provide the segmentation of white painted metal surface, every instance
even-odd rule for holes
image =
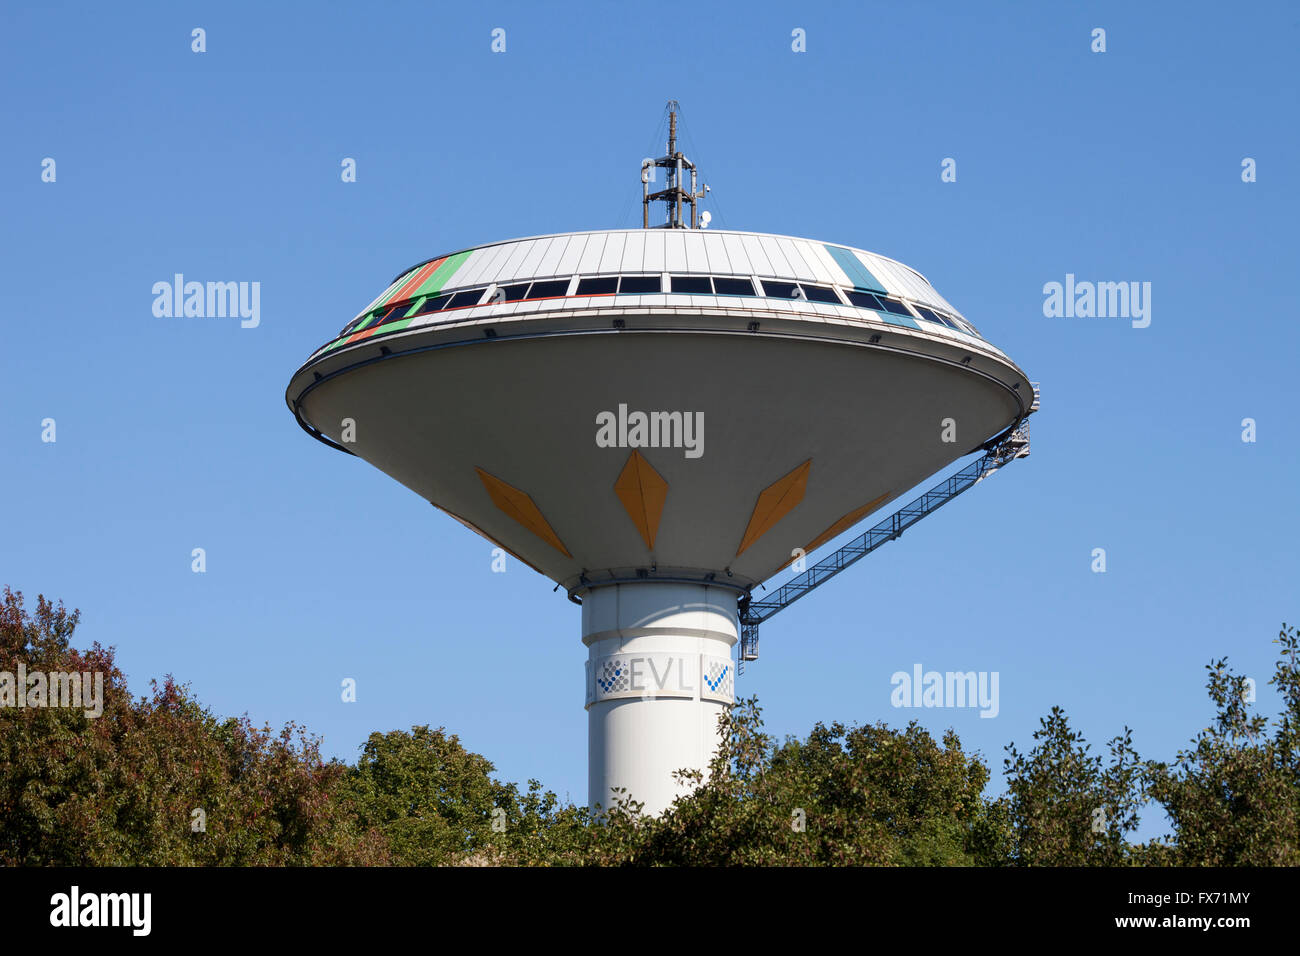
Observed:
[[[675,770],[696,769],[705,772],[719,742],[718,719],[734,700],[734,666],[730,652],[739,634],[734,590],[704,585],[653,582],[614,585],[590,590],[582,598],[583,641],[588,647],[586,696],[589,726],[589,805],[611,806],[617,787],[644,805],[643,813],[659,814],[690,788],[673,778]]]

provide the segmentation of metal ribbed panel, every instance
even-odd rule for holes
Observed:
[[[684,248],[688,272],[705,273],[710,272],[710,265],[705,249],[704,237],[697,231],[690,231],[682,230],[672,235],[674,239],[679,235]]]
[[[472,251],[458,272],[455,278],[458,285],[470,285],[487,281],[485,268],[495,257],[496,248],[485,248]]]
[[[885,264],[889,273],[891,284],[891,290],[907,298],[915,299],[918,293],[911,280],[904,270],[900,270],[895,263],[889,262]]]
[[[537,243],[536,239],[514,244],[500,271],[498,279],[503,282],[513,281],[521,276],[528,277],[521,269],[524,260]]]
[[[913,269],[874,253],[793,237],[710,230],[648,230],[632,229],[520,239],[456,253],[419,291],[421,295],[442,288],[473,287],[490,283],[507,284],[539,277],[673,272],[721,275],[750,275],[822,283],[863,285],[862,275],[870,274],[887,292],[959,316],[959,312]],[[373,310],[442,260],[430,260],[430,264],[410,269],[359,315]],[[729,298],[721,301],[735,309],[754,307],[758,304]],[[859,273],[852,263],[859,263],[866,273]]]
[[[625,273],[636,273],[644,270],[645,247],[647,229],[635,232],[630,232],[626,234],[622,259],[619,269]]]
[[[588,241],[576,268],[578,272],[584,274],[594,273],[598,268],[607,239],[607,234],[595,234],[588,237]]]
[[[754,270],[741,237],[730,233],[722,233],[721,238],[727,253],[729,263],[733,273],[739,275],[748,275],[753,274]]]
[[[745,234],[740,237],[743,246],[749,258],[752,274],[763,275],[775,275],[774,268],[757,236]]]
[[[793,270],[793,274],[799,278],[812,281],[817,278],[812,269],[805,261],[800,252],[800,244],[795,240],[780,237],[777,241],[787,261]]]
[[[512,247],[508,244],[482,250],[483,263],[478,273],[483,281],[496,281]]]
[[[813,270],[818,282],[828,283],[843,284],[842,271],[821,244],[812,242],[801,242],[799,248],[805,260]]]
[[[645,271],[653,273],[666,271],[665,258],[665,251],[666,237],[663,231],[657,230],[645,231],[645,246],[643,267]]]
[[[545,277],[556,275],[558,266],[566,249],[574,238],[561,236],[554,239],[539,263],[536,272],[536,276]]]
[[[445,264],[438,269],[428,281],[437,284],[439,289],[467,285],[463,278],[467,266],[471,266],[475,251],[459,253],[448,258]],[[456,260],[460,256],[467,257],[457,264]],[[421,286],[421,291],[427,291],[425,286]]]
[[[587,244],[591,237],[586,235],[575,235],[570,237],[569,243],[562,255],[555,274],[559,276],[565,276],[570,275],[577,271],[578,266]]]
[[[600,273],[616,273],[620,271],[627,233],[617,232],[608,235],[597,269]]]
[[[769,236],[758,236],[757,238],[771,266],[771,271],[765,274],[777,276],[793,276],[792,269],[776,239]]]
[[[703,240],[705,252],[709,263],[710,272],[717,274],[727,274],[733,272],[722,235],[703,231],[701,235]]]
[[[553,239],[540,239],[535,242],[521,264],[517,273],[518,277],[531,277],[538,274],[538,268],[546,252],[558,240]]]
[[[672,272],[682,272],[688,270],[685,248],[680,231],[658,231],[664,242],[664,270]]]
[[[888,292],[895,295],[905,295],[906,291],[898,277],[892,263],[883,259],[876,259],[869,267],[873,274],[877,277]]]
[[[922,280],[911,270],[904,267],[899,267],[899,271],[913,297],[922,301],[933,300],[932,291],[928,284]]]

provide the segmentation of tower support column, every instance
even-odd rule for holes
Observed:
[[[718,719],[734,702],[735,666],[730,654],[738,636],[737,591],[717,585],[645,581],[592,587],[582,595],[582,635],[589,652],[586,664],[586,705],[589,728],[589,806],[610,807],[617,787],[644,804],[643,813],[658,815],[690,787],[673,779],[675,769],[698,769],[705,773],[719,743]]]

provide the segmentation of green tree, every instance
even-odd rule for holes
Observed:
[[[740,701],[720,722],[723,740],[705,781],[699,773],[682,775],[696,787],[656,820],[617,820],[614,832],[637,834],[622,862],[657,865],[847,865],[966,864],[1002,862],[1005,822],[990,812],[981,794],[989,772],[978,756],[963,753],[957,734],[948,731],[941,746],[915,722],[900,732],[883,726],[816,725],[806,741],[790,738],[778,747],[762,731],[761,711],[755,698]]]
[[[396,862],[405,865],[438,865],[487,845],[495,810],[504,797],[509,804],[509,791],[489,778],[494,766],[483,756],[464,750],[456,735],[447,735],[444,729],[418,725],[408,732],[371,733],[356,766],[348,771],[344,793],[360,826],[384,833]]]
[[[1300,866],[1300,690],[1300,671],[1296,663],[1297,640],[1296,629],[1283,623],[1277,641],[1283,649],[1269,683],[1278,688],[1284,706],[1271,737],[1265,716],[1252,714],[1248,680],[1229,671],[1226,657],[1208,664],[1208,694],[1218,710],[1214,724],[1199,733],[1188,750],[1180,751],[1173,765],[1152,762],[1148,768],[1150,792],[1170,815],[1175,832],[1173,846],[1161,848],[1170,863],[1197,866]]]
[[[1018,865],[1045,866],[1119,865],[1132,862],[1128,836],[1139,824],[1138,812],[1144,800],[1142,763],[1133,747],[1130,729],[1108,742],[1112,762],[1104,767],[1102,757],[1092,754],[1084,737],[1070,728],[1066,714],[1055,706],[1033,735],[1037,745],[1026,755],[1010,743],[1004,763],[1009,793],[1001,802],[1013,832],[1011,860]]]

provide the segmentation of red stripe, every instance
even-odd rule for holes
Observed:
[[[446,259],[442,258],[426,264],[423,268],[419,269],[413,278],[404,285],[387,301],[394,304],[412,295]]]

